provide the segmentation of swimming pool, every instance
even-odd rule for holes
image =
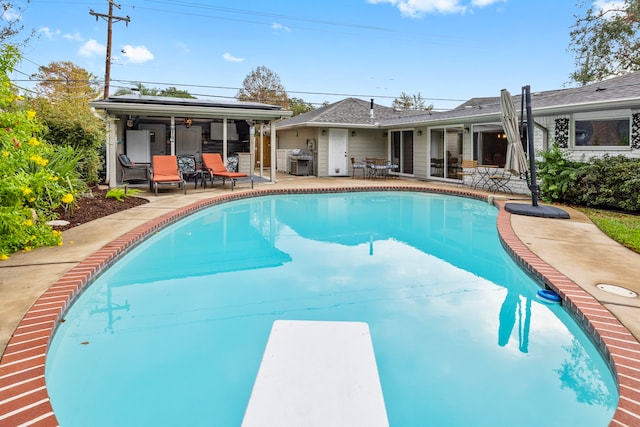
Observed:
[[[538,287],[511,260],[499,243],[495,229],[495,208],[479,201],[440,195],[386,192],[258,197],[216,206],[180,221],[144,242],[100,277],[72,307],[56,333],[47,359],[47,384],[60,425],[206,425],[240,425],[273,320],[282,319],[365,321],[370,325],[390,425],[477,425],[606,425],[617,405],[617,395],[611,374],[590,342],[559,305],[549,306],[534,298]]]

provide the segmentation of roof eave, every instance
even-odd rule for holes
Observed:
[[[104,110],[111,114],[136,114],[157,115],[222,118],[239,119],[274,119],[287,118],[292,116],[294,112],[285,110],[220,107],[194,106],[177,105],[122,103],[123,104],[105,101],[94,101],[89,104],[94,108]]]
[[[631,98],[600,101],[592,101],[581,103],[568,104],[545,107],[532,108],[532,113],[542,113],[546,115],[561,114],[569,114],[579,112],[584,112],[598,110],[623,109],[640,108],[640,98],[636,97]]]

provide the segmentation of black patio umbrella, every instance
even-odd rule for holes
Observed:
[[[521,108],[521,120],[520,124],[521,138],[523,137],[522,132],[524,129],[524,119],[525,115],[523,110],[526,105],[526,120],[527,132],[526,136],[528,145],[529,171],[524,171],[527,181],[528,187],[531,192],[531,205],[520,203],[509,203],[505,204],[505,209],[509,212],[514,214],[540,217],[570,219],[568,212],[553,206],[538,206],[539,187],[537,184],[535,160],[534,135],[533,123],[534,121],[531,111],[531,102],[530,85],[522,87]],[[503,115],[509,115],[509,112],[503,111]]]

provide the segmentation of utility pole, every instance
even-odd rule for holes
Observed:
[[[123,17],[113,16],[113,7],[121,8],[121,6],[116,4],[111,0],[108,0],[109,4],[109,9],[108,14],[97,13],[90,9],[90,15],[95,16],[97,21],[100,17],[106,20],[108,24],[107,35],[106,60],[105,73],[104,99],[108,99],[109,95],[110,73],[111,63],[112,25],[113,21],[125,21],[127,26],[130,21],[129,16]]]

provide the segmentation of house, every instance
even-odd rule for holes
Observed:
[[[383,121],[409,117],[411,113],[396,110],[392,108],[375,104],[373,99],[369,102],[354,98],[348,98],[337,102],[279,122],[275,125],[278,131],[277,168],[280,172],[289,172],[289,163],[286,159],[287,153],[292,150],[303,149],[307,150],[313,155],[313,176],[346,176],[351,174],[350,158],[379,157],[388,158],[388,132],[382,125]]]
[[[452,110],[441,112],[398,111],[361,100],[350,98],[307,113],[277,122],[278,149],[311,148],[317,157],[316,176],[348,176],[353,172],[347,159],[382,156],[398,166],[397,175],[419,179],[458,182],[463,177],[460,173],[462,159],[477,160],[479,164],[504,166],[507,142],[501,122],[500,96],[471,99]],[[631,157],[640,157],[640,71],[580,87],[531,93],[535,151],[547,149],[554,141],[568,150],[574,159],[586,159],[597,156],[622,154]],[[523,178],[509,181],[509,189],[516,193],[526,194],[529,190]],[[517,109],[521,107],[521,94],[513,94],[512,98]]]
[[[133,95],[112,96],[112,97],[91,102],[90,106],[105,113],[107,130],[106,153],[106,164],[107,182],[111,188],[119,185],[120,165],[117,161],[117,154],[127,154],[133,162],[148,163],[153,155],[193,155],[198,161],[202,152],[220,152],[226,162],[229,157],[235,157],[242,172],[248,172],[259,158],[261,168],[269,168],[270,180],[275,181],[275,167],[271,167],[271,158],[275,158],[275,145],[271,145],[269,139],[264,137],[263,128],[269,127],[272,139],[276,137],[275,121],[292,116],[292,112],[273,105],[245,102],[227,102],[209,100]]]

